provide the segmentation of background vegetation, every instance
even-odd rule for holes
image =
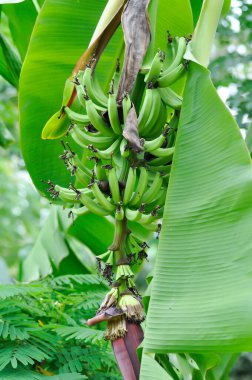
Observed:
[[[49,256],[49,262],[53,265],[54,274],[62,275],[69,271],[69,263],[71,262],[70,273],[93,273],[95,269],[94,260],[88,248],[76,240],[71,225],[71,220],[67,220],[65,213],[59,215],[52,211],[52,206],[36,192],[25,169],[19,146],[18,116],[17,109],[17,90],[4,79],[0,77],[0,148],[1,152],[0,165],[0,191],[1,195],[0,206],[1,211],[0,226],[0,243],[1,247],[0,268],[0,283],[6,283],[11,282],[15,279],[22,280],[30,277],[24,272],[22,263],[26,257],[35,257],[43,248],[43,225],[48,215],[55,230],[60,230],[57,245],[64,256],[64,250],[70,255],[67,261],[62,260],[60,266],[54,266]],[[73,331],[77,334],[81,327],[81,313],[83,318],[88,317],[80,304],[80,300],[90,287],[80,289],[76,287],[74,293],[71,287],[72,281],[76,285],[77,279],[62,279],[63,283],[49,283],[53,290],[49,295],[48,280],[17,291],[17,298],[13,298],[13,293],[5,294],[2,287],[0,291],[0,297],[10,299],[6,304],[7,309],[6,313],[11,315],[15,311],[17,315],[17,327],[20,319],[27,318],[27,325],[23,325],[21,329],[21,335],[27,333],[31,337],[25,342],[32,345],[34,337],[30,332],[32,328],[33,318],[41,318],[41,329],[44,324],[49,326],[45,336],[41,338],[45,348],[53,342],[57,347],[61,347],[61,336],[70,338],[67,353],[57,351],[57,355],[69,357],[69,351],[73,356],[68,360],[64,360],[65,369],[59,368],[62,372],[75,372],[69,366],[74,365],[77,371],[84,366],[90,365],[79,359],[88,353],[98,361],[85,369],[92,380],[106,377],[98,377],[101,370],[109,373],[110,369],[104,367],[108,354],[111,365],[111,373],[107,379],[113,379],[112,373],[117,373],[109,349],[103,350],[96,338],[90,343],[84,336],[80,339],[73,339]],[[248,147],[251,148],[251,113],[252,105],[251,96],[252,66],[251,62],[252,52],[252,35],[251,0],[233,1],[230,15],[220,23],[215,47],[213,51],[211,64],[212,78],[223,99],[231,109],[242,129],[243,136],[247,136]],[[250,354],[244,354],[240,359],[233,372],[233,377],[241,377],[248,379],[252,371]],[[9,32],[8,21],[4,13],[1,13],[1,32],[10,44],[18,57],[19,53]],[[35,298],[38,294],[46,301],[43,307],[50,309],[50,313],[44,310],[44,317],[35,313],[38,307]],[[96,293],[91,293],[91,307],[87,314],[91,312],[98,305],[92,304],[93,299],[100,300],[105,289],[105,285],[99,285],[99,298]],[[55,353],[50,352],[47,364],[41,373],[43,376],[43,371],[52,371],[50,365],[55,359]],[[15,335],[7,334],[10,351],[18,333]],[[24,299],[32,305],[32,318],[30,314],[24,307]],[[42,355],[46,359],[46,348],[29,359],[36,361],[37,355]],[[55,306],[50,305],[51,299],[57,300],[59,306],[56,313]],[[69,288],[63,291],[61,285],[67,281]],[[64,325],[69,324],[69,320],[73,330],[64,329]],[[0,369],[4,368],[4,362],[0,358]],[[143,276],[139,280],[144,288],[144,280]],[[71,314],[68,313],[68,307],[71,303]],[[47,268],[45,265],[44,270],[46,275]],[[100,352],[104,352],[104,359]],[[58,316],[59,310],[63,312]]]

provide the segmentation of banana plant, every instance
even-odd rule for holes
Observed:
[[[84,0],[76,2],[45,0],[34,29],[20,78],[20,113],[23,154],[30,174],[39,191],[65,207],[75,216],[95,214],[114,223],[114,238],[103,253],[97,256],[98,269],[111,286],[96,315],[87,322],[91,326],[107,321],[105,339],[110,340],[120,369],[125,380],[170,379],[226,379],[238,352],[251,349],[252,320],[251,316],[250,225],[252,217],[250,198],[252,184],[250,156],[234,119],[219,98],[211,82],[208,66],[211,48],[219,19],[228,9],[231,2],[222,0],[190,1],[186,0],[159,2],[155,0],[119,0],[101,1],[96,7]],[[148,237],[154,234],[159,240],[153,274],[148,278],[149,288],[143,299],[139,293],[134,278],[148,255]],[[140,343],[139,356],[136,351]]]

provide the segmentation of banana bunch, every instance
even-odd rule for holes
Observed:
[[[114,241],[107,251],[97,257],[98,270],[112,287],[98,311],[98,315],[112,308],[120,311],[118,319],[111,319],[106,336],[110,339],[126,334],[126,321],[141,322],[144,317],[142,304],[134,280],[134,271],[147,257],[148,244],[137,237],[133,230],[129,230],[128,222],[140,223],[146,230],[159,234],[171,169],[179,120],[182,98],[170,87],[186,73],[186,66],[183,61],[187,40],[183,37],[173,39],[168,44],[167,55],[159,50],[153,59],[151,66],[144,79],[145,85],[139,109],[135,110],[130,94],[124,93],[122,99],[118,99],[118,88],[120,73],[118,65],[111,81],[109,93],[105,92],[99,82],[94,67],[95,62],[91,60],[90,64],[73,78],[77,96],[73,109],[69,107],[63,108],[70,124],[66,136],[72,142],[62,141],[63,153],[59,156],[75,181],[70,183],[68,188],[57,185],[48,180],[49,191],[53,199],[59,198],[70,211],[69,215],[76,216],[92,213],[105,217],[114,217],[115,229]],[[135,121],[133,130],[140,149],[134,150],[129,136],[129,122]],[[86,158],[85,163],[71,147],[74,141]]]

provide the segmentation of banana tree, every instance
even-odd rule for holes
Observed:
[[[120,0],[101,1],[94,6],[85,0],[76,2],[45,0],[34,29],[20,79],[20,115],[22,148],[27,167],[35,185],[42,194],[69,209],[69,213],[88,222],[90,214],[96,215],[106,224],[110,219],[114,226],[114,237],[104,253],[97,256],[98,269],[112,287],[94,317],[87,322],[91,326],[107,320],[106,339],[110,339],[124,379],[226,379],[237,352],[251,349],[252,341],[250,249],[251,245],[249,226],[252,218],[250,197],[252,185],[250,156],[235,121],[219,98],[211,82],[208,66],[211,48],[219,19],[229,8],[229,2],[222,0],[188,1]],[[149,286],[146,295],[142,298],[133,279],[148,255],[148,239],[153,233],[160,238],[153,273],[148,279]],[[142,341],[138,357],[136,350]],[[100,236],[104,234],[100,223]]]

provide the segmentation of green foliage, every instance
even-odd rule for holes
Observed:
[[[6,38],[3,34],[0,34],[0,55],[1,59],[0,68],[0,73],[6,80],[10,82],[13,86],[18,87],[19,78],[21,67],[21,62],[19,57]]]
[[[68,185],[71,179],[70,173],[65,170],[65,165],[57,158],[62,152],[62,147],[59,141],[41,141],[41,135],[42,129],[49,118],[60,109],[65,81],[71,74],[77,62],[88,46],[93,32],[106,2],[105,0],[97,2],[94,7],[92,3],[86,0],[82,0],[74,3],[64,0],[57,2],[50,0],[46,0],[40,13],[32,35],[29,51],[23,66],[20,82],[20,106],[21,140],[23,156],[30,174],[36,187],[45,194],[46,185],[42,183],[41,179],[47,180],[49,179],[61,185]],[[99,70],[102,79],[105,84],[112,75],[115,68],[116,60],[121,50],[122,40],[121,28],[117,32],[105,52],[99,64]],[[108,61],[111,68],[111,73],[108,69]],[[76,150],[74,142],[71,146]]]
[[[18,51],[22,60],[23,60],[26,54],[30,38],[31,33],[39,10],[39,8],[35,6],[36,2],[32,0],[26,0],[17,4],[12,4],[11,5],[12,1],[2,6],[2,11],[7,17],[12,39],[14,44]],[[22,17],[19,16],[22,14]]]
[[[235,114],[236,119],[240,127],[247,129],[251,123],[252,117],[251,108],[251,100],[252,96],[251,89],[251,63],[252,55],[251,40],[252,36],[251,7],[251,2],[248,0],[240,2],[238,6],[231,7],[231,11],[227,17],[221,20],[217,33],[216,40],[216,45],[212,61],[210,65],[211,74],[213,82],[217,87],[230,88],[227,98],[227,103]]]
[[[198,65],[191,64],[185,90],[174,159],[174,168],[171,172],[170,180],[157,259],[152,286],[145,339],[145,346],[149,351],[160,352],[210,352],[214,351],[237,352],[250,349],[252,344],[251,327],[251,305],[249,291],[252,280],[250,269],[251,258],[248,254],[251,244],[249,228],[251,221],[251,162],[244,142],[234,120],[219,98],[209,79],[209,73]],[[204,342],[200,339],[204,333]]]
[[[74,275],[76,276],[49,277],[42,281],[26,284],[0,285],[0,379],[40,379],[50,375],[52,379],[82,379],[81,374],[91,379],[100,378],[100,373],[107,373],[107,379],[120,378],[117,371],[110,347],[103,339],[103,331],[86,328],[85,321],[92,315],[105,294],[107,287],[96,275]]]
[[[67,217],[68,211],[52,206],[51,210],[44,224],[32,249],[23,262],[22,279],[25,281],[37,280],[40,276],[45,276],[52,273],[56,276],[68,273],[90,273],[94,271],[96,264],[95,255],[103,252],[112,241],[113,237],[113,227],[112,223],[105,219],[94,215],[87,215],[79,217],[74,221]],[[98,232],[102,229],[105,235],[103,239]]]

